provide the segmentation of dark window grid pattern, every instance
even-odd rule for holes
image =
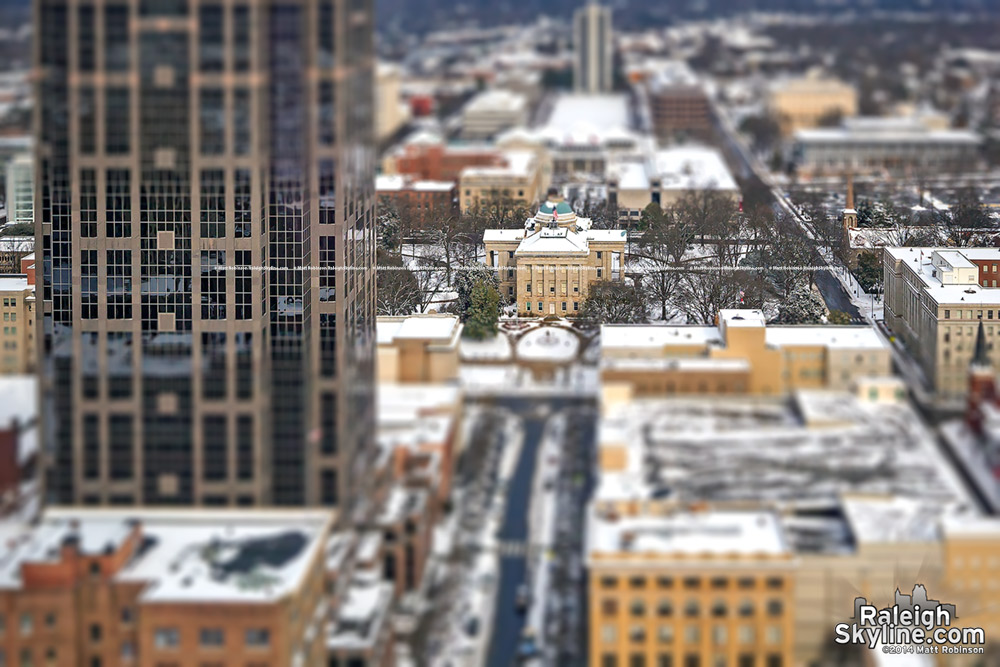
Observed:
[[[106,360],[108,372],[108,391],[110,399],[123,399],[130,398],[133,394],[133,336],[131,332],[107,332],[106,337]],[[131,300],[127,306],[131,311]],[[131,252],[129,251],[110,251],[114,252]]]
[[[130,90],[125,87],[107,87],[105,91],[105,152],[110,155],[124,155],[129,153],[131,145],[131,123]]]
[[[90,4],[80,4],[77,8],[77,66],[80,71],[87,72],[93,71],[96,63],[95,22],[95,15],[94,6]]]
[[[234,301],[235,319],[240,320],[247,320],[253,317],[253,308],[252,277],[250,268],[252,251],[238,249],[235,253],[235,266],[240,267],[234,271]]]
[[[252,415],[237,415],[236,422],[236,476],[238,480],[245,481],[253,479],[255,470],[254,424]]]
[[[110,238],[131,237],[132,198],[131,193],[131,172],[127,169],[108,169],[106,173],[105,198],[106,236]]]
[[[336,240],[335,236],[319,236],[319,268],[320,272],[319,279],[320,292],[319,297],[319,302],[334,302],[336,298]]]
[[[81,337],[81,357],[80,361],[81,373],[81,386],[83,397],[91,400],[99,398],[100,384],[98,358],[97,352],[99,341],[98,332],[82,332]]]
[[[83,154],[88,155],[94,154],[97,148],[96,133],[97,114],[96,109],[96,93],[94,87],[89,85],[80,85],[77,94],[77,107],[76,111],[79,125],[78,138],[79,151]]]
[[[201,286],[201,315],[204,320],[223,320],[227,318],[226,287],[226,251],[214,250],[202,250],[200,254]]]
[[[133,416],[128,414],[110,414],[109,419],[109,477],[115,481],[132,479],[135,473],[134,450],[134,427]]]
[[[225,105],[225,95],[223,90],[218,88],[201,88],[199,97],[200,101],[199,113],[200,139],[201,155],[222,155],[225,151],[225,136],[226,128]]]
[[[81,169],[79,181],[80,199],[79,203],[80,217],[80,235],[84,238],[95,238],[97,234],[97,223],[98,205],[96,172],[92,169]]]
[[[203,399],[222,399],[226,397],[227,391],[227,368],[226,345],[227,337],[225,332],[203,332],[201,336],[202,394]]]
[[[130,41],[129,20],[129,8],[127,4],[105,4],[104,9],[104,45],[105,69],[109,71],[123,71],[129,68],[129,45]]]
[[[236,169],[234,173],[233,201],[234,221],[233,229],[235,238],[250,238],[252,230],[252,206],[251,202],[252,184],[250,171],[245,169]]]
[[[250,37],[251,15],[251,6],[244,4],[235,4],[232,9],[233,68],[236,72],[244,72],[249,70],[251,65],[251,41]]]
[[[182,173],[169,170],[151,170],[144,173],[140,196],[141,242],[142,251],[140,259],[141,281],[141,321],[143,331],[158,331],[159,313],[174,313],[174,331],[190,331],[192,326],[192,288],[191,207],[190,186]],[[173,250],[158,250],[158,234],[165,231],[174,232]]]
[[[132,296],[132,250],[106,250],[106,280],[107,314],[108,319],[131,319],[133,315]]]
[[[236,372],[235,376],[235,387],[236,395],[239,400],[252,399],[256,379],[253,362],[253,334],[249,332],[237,332],[234,339]]]
[[[203,479],[207,481],[225,481],[228,477],[229,466],[228,455],[228,434],[227,419],[225,415],[204,415],[202,419],[202,471]]]
[[[199,69],[203,72],[222,72],[225,64],[224,51],[224,17],[223,6],[216,4],[204,4],[199,7],[198,17],[199,39]]]
[[[202,238],[224,238],[226,231],[225,171],[220,170],[203,170],[200,175],[200,232]]]
[[[98,250],[80,250],[80,270],[81,276],[80,291],[81,313],[82,319],[97,319],[98,315]]]

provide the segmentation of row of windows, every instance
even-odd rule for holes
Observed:
[[[627,583],[631,589],[641,589],[653,584],[660,589],[669,589],[674,587],[677,582],[673,576],[659,576],[655,577],[637,576],[630,577],[623,581],[616,576],[603,576],[600,581],[601,587],[607,589],[617,588],[620,583]],[[734,580],[739,589],[753,589],[760,584],[768,589],[777,590],[784,588],[785,583],[782,577],[768,577],[760,582],[754,577],[740,577]],[[728,588],[734,581],[728,577],[714,577],[709,579],[707,583],[712,589],[719,590]],[[695,576],[681,578],[681,584],[685,589],[694,590],[701,588],[705,582],[701,577]]]
[[[568,302],[564,301],[561,304],[561,312],[567,312],[568,308]],[[542,301],[539,301],[537,311],[542,313],[544,310],[544,305]],[[572,310],[575,312],[579,310],[579,302],[574,301]],[[531,313],[532,309],[532,302],[528,301],[530,302],[526,302],[526,310]]]
[[[728,667],[727,659],[723,656],[718,656],[710,661],[703,661],[701,656],[697,654],[689,654],[683,657],[683,663],[675,663],[673,655],[658,655],[652,666],[648,663],[645,655],[636,653],[629,656],[627,667]],[[758,662],[755,655],[748,654],[738,656],[735,667],[783,667],[783,661],[780,655],[768,655],[763,662]],[[617,654],[604,654],[601,659],[601,667],[620,667]]]
[[[729,631],[727,625],[716,625],[711,628],[711,639],[714,644],[720,646],[726,645],[730,642]],[[745,625],[739,627],[737,641],[742,644],[753,644],[758,641],[757,630],[754,626]],[[662,644],[669,644],[675,641],[675,625],[662,625],[657,628],[656,635],[657,641]],[[618,642],[618,626],[606,624],[601,627],[601,639],[603,643],[613,644]],[[692,625],[684,628],[684,642],[692,644],[701,642],[701,626]],[[645,626],[639,625],[634,625],[629,628],[628,637],[631,641],[636,643],[645,641],[647,637],[647,630]],[[780,644],[782,635],[781,628],[777,626],[769,626],[766,631],[765,640],[770,644]]]
[[[601,604],[602,615],[611,616],[617,615],[619,608],[619,598],[605,598]],[[655,609],[656,616],[669,617],[674,614],[674,604],[672,600],[663,599],[658,602]],[[719,618],[726,617],[729,613],[729,608],[724,600],[719,599],[714,602],[709,609],[711,616]],[[766,612],[768,616],[777,617],[782,615],[784,607],[782,600],[778,599],[771,599],[766,602]],[[737,606],[736,611],[739,616],[746,617],[753,616],[756,609],[754,602],[749,599],[745,599]],[[686,602],[684,606],[684,615],[693,618],[701,615],[701,605],[698,600],[692,599]],[[629,606],[629,611],[632,616],[639,617],[645,616],[647,612],[646,600],[636,599]]]
[[[3,307],[17,307],[17,297],[12,297],[10,298],[3,298]]]
[[[157,628],[154,632],[154,646],[159,649],[171,649],[179,647],[181,634],[179,628]],[[199,645],[203,648],[223,648],[226,644],[226,636],[224,630],[220,628],[202,628],[199,632]],[[266,628],[249,628],[244,631],[244,645],[251,648],[267,648],[270,644],[270,631]]]
[[[969,319],[967,320],[983,319],[984,315],[984,310],[957,310],[954,311],[955,319]],[[945,309],[943,312],[943,319],[953,319],[952,316],[953,311],[949,309]],[[994,319],[994,310],[986,310],[985,312],[987,321]]]

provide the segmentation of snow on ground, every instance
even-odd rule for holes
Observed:
[[[555,327],[546,327],[526,333],[517,343],[517,354],[520,359],[538,361],[565,362],[575,358],[579,349],[579,339],[570,331]]]
[[[462,361],[509,361],[512,355],[511,346],[508,336],[501,331],[497,336],[481,341],[463,339],[460,344],[460,354]]]

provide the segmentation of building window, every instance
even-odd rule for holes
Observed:
[[[248,647],[265,647],[269,646],[270,640],[270,634],[268,629],[264,628],[254,628],[246,630],[245,636],[245,642]]]
[[[603,272],[602,268],[598,268],[597,271],[597,278],[602,278]]]
[[[598,260],[602,259],[603,256],[603,252],[601,251],[597,251],[596,255]]]
[[[771,616],[781,616],[783,609],[783,605],[781,600],[772,600],[768,602],[767,607],[768,614]]]
[[[101,625],[97,624],[92,624],[89,629],[89,633],[91,642],[97,643],[101,641],[102,637],[102,629]]]
[[[172,649],[179,647],[179,631],[175,628],[157,628],[154,633],[154,646],[159,649]]]
[[[224,646],[224,631],[220,628],[201,628],[199,635],[199,642],[201,647],[206,648],[218,648]]]
[[[33,618],[30,613],[25,612],[20,615],[20,634],[26,636],[31,634],[33,630]]]
[[[561,310],[564,312],[568,311],[567,310],[567,301],[566,303],[565,301],[561,303]]]
[[[947,310],[947,308],[944,312],[944,319],[950,319],[950,310]]]

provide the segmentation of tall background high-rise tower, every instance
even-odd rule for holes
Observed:
[[[612,33],[611,10],[589,0],[586,5],[576,11],[574,18],[574,87],[577,92],[590,93],[600,93],[609,92],[612,88]]]
[[[39,344],[47,499],[60,503],[206,505],[345,505],[354,485],[364,484],[373,431],[374,271],[372,93],[373,43],[372,0],[40,0],[35,3],[37,88],[36,199],[40,286]]]

